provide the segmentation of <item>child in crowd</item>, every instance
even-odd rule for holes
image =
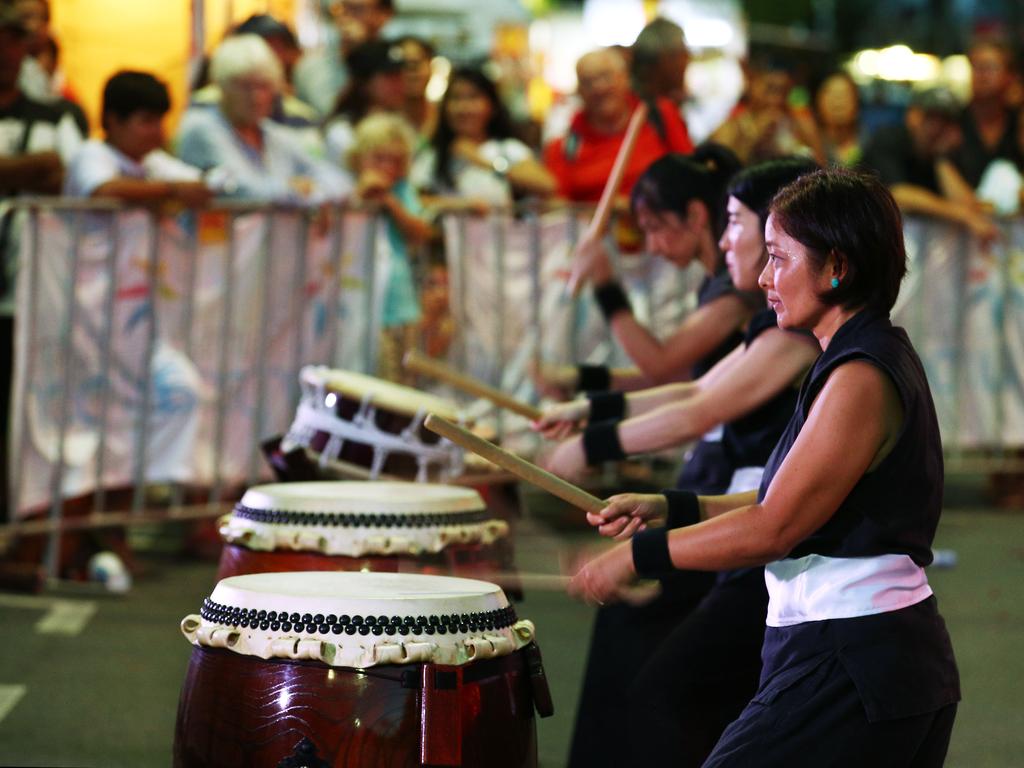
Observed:
[[[143,72],[123,71],[112,76],[104,87],[101,118],[106,140],[88,140],[71,159],[64,182],[64,194],[73,197],[108,197],[131,203],[140,203],[173,201],[191,207],[201,206],[209,201],[211,193],[201,178],[200,170],[177,159],[162,150],[164,144],[163,119],[171,107],[167,87],[152,75]]]
[[[379,354],[379,376],[406,384],[409,378],[403,371],[401,360],[405,351],[417,345],[417,334],[421,311],[410,258],[410,249],[427,242],[432,234],[432,227],[422,215],[421,203],[407,178],[416,141],[415,132],[405,119],[397,115],[381,112],[365,118],[357,124],[349,157],[350,166],[357,179],[355,196],[357,202],[377,206],[385,214],[389,255],[381,321],[382,329]]]

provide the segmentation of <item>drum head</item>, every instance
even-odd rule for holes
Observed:
[[[262,485],[249,489],[231,514],[222,520],[219,530],[225,541],[259,551],[293,550],[351,557],[386,555],[416,556],[425,553],[437,553],[455,544],[490,544],[508,533],[506,522],[491,517],[482,498],[474,489],[441,485],[392,482],[309,482]]]
[[[428,662],[454,664],[511,653],[533,638],[533,624],[518,619],[500,587],[487,582],[450,577],[407,574],[346,572],[255,573],[221,580],[198,614],[184,618],[181,629],[193,644],[225,648],[254,656],[318,660],[331,665],[360,668],[385,663]]]
[[[239,505],[249,509],[323,513],[371,513],[387,515],[424,515],[435,513],[475,512],[487,508],[482,498],[474,489],[440,484],[361,481],[323,481],[258,485],[248,488]]]

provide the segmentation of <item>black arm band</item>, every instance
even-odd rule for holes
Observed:
[[[695,524],[700,522],[700,508],[697,494],[687,490],[667,490],[662,492],[667,500],[668,509],[666,523],[666,528],[673,529]]]
[[[578,378],[576,390],[581,391],[608,390],[611,386],[611,371],[607,366],[582,364],[577,366]]]
[[[664,576],[675,570],[670,557],[667,528],[660,527],[647,529],[639,532],[632,537],[632,552],[634,568],[638,577],[652,579]]]
[[[592,392],[587,394],[590,404],[589,420],[593,422],[612,421],[620,421],[625,417],[626,407],[626,397],[624,392]]]
[[[625,455],[619,439],[616,422],[598,422],[589,424],[583,433],[582,439],[587,466],[595,466],[610,461],[618,461],[624,459]]]
[[[632,312],[628,297],[619,283],[612,281],[594,287],[594,297],[606,321],[610,323],[615,314],[623,310]]]

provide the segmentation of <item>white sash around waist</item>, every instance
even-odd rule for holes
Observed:
[[[925,572],[908,555],[890,554],[873,557],[837,558],[811,554],[805,557],[776,561],[765,566],[765,576],[769,597],[766,625],[774,627],[788,626],[804,622],[862,616],[893,611],[914,605],[932,594]]]

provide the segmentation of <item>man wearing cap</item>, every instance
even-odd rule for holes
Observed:
[[[302,100],[316,108],[321,115],[329,116],[339,94],[349,81],[349,71],[346,60],[353,48],[363,43],[379,39],[382,29],[394,15],[393,0],[325,0],[324,4],[334,21],[334,36],[322,50],[313,51],[303,56],[296,65],[294,80],[297,95]]]
[[[0,5],[0,521],[7,517],[7,486],[6,482],[9,398],[13,361],[13,348],[16,260],[22,216],[10,206],[12,199],[19,194],[54,194],[59,193],[65,161],[79,148],[83,138],[72,116],[58,107],[33,100],[23,93],[18,83],[22,63],[28,53],[27,31],[17,11],[9,5]]]
[[[997,234],[996,226],[990,217],[984,213],[970,186],[966,183],[950,157],[962,143],[962,135],[959,123],[961,107],[949,89],[935,87],[915,93],[907,109],[902,123],[877,130],[865,148],[861,163],[866,169],[875,171],[890,190],[904,213],[931,216],[965,226],[984,242],[990,242]]]

